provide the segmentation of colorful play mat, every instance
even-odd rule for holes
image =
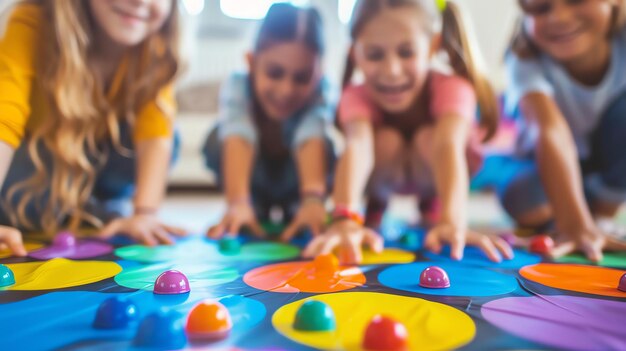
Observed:
[[[34,253],[25,258],[10,257],[5,251],[0,258],[0,320],[1,327],[0,350],[139,350],[149,349],[178,350],[365,350],[369,349],[440,350],[458,349],[467,350],[626,350],[626,292],[618,289],[625,268],[623,255],[608,254],[601,265],[591,265],[580,256],[572,256],[556,262],[546,261],[522,248],[517,248],[515,259],[498,264],[492,263],[476,248],[467,248],[462,262],[449,259],[445,250],[439,256],[420,249],[423,234],[414,230],[396,233],[398,240],[388,242],[384,254],[366,253],[362,266],[342,266],[332,254],[307,261],[300,258],[301,245],[260,242],[244,237],[216,242],[197,235],[181,240],[174,245],[151,248],[136,245],[126,246],[94,241],[80,241],[60,250],[44,243],[29,242],[28,247]]]

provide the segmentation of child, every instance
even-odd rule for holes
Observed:
[[[171,242],[168,233],[182,234],[181,230],[161,224],[156,215],[164,194],[167,171],[172,153],[173,138],[172,119],[175,112],[172,83],[178,69],[176,4],[175,0],[123,1],[80,0],[46,1],[24,1],[17,4],[9,17],[4,35],[0,40],[0,186],[2,190],[3,207],[0,213],[0,240],[20,256],[25,254],[21,241],[21,230],[41,230],[52,234],[62,227],[74,230],[87,223],[100,227],[100,237],[108,237],[117,233],[124,233],[148,245]],[[122,217],[119,208],[106,208],[111,201],[130,200],[134,193],[134,215]]]
[[[322,56],[324,49],[321,17],[314,8],[299,8],[283,2],[271,7],[260,28],[253,53],[248,55],[249,73],[232,75],[222,90],[219,123],[209,136],[204,149],[206,165],[218,175],[219,184],[225,189],[228,207],[220,223],[209,229],[208,235],[214,239],[226,234],[237,235],[241,227],[246,227],[254,234],[260,237],[266,235],[258,222],[268,220],[271,207],[280,206],[286,218],[294,218],[282,235],[283,240],[290,240],[299,229],[307,227],[317,236],[326,220],[325,200],[328,187],[327,177],[332,171],[334,151],[328,135],[332,123],[333,109],[329,101],[329,85],[322,77]]]
[[[510,87],[506,97],[508,106],[519,106],[523,118],[519,143],[519,153],[523,170],[504,185],[501,195],[502,203],[511,216],[521,225],[527,227],[543,227],[554,219],[561,242],[551,253],[555,258],[579,249],[592,261],[601,261],[603,249],[626,250],[626,244],[606,234],[616,234],[612,219],[626,199],[626,52],[625,4],[620,0],[519,0],[524,13],[521,27],[513,41],[511,52],[507,54],[506,63],[510,78]]]
[[[425,244],[428,249],[439,253],[444,244],[450,244],[452,258],[461,259],[465,243],[478,246],[494,261],[501,260],[500,251],[507,259],[513,255],[511,249],[502,239],[483,236],[468,230],[466,208],[469,189],[468,177],[480,164],[480,156],[473,123],[478,101],[481,113],[481,125],[486,131],[485,140],[494,134],[498,120],[496,101],[490,86],[477,69],[471,43],[465,33],[458,8],[452,3],[439,2],[439,10],[435,0],[361,0],[356,3],[351,26],[352,47],[349,54],[344,83],[344,90],[339,109],[339,120],[346,136],[346,150],[339,162],[336,176],[334,222],[324,235],[313,240],[304,252],[305,256],[329,253],[339,245],[342,262],[357,263],[361,260],[361,244],[366,243],[376,251],[382,250],[382,239],[372,230],[364,227],[364,220],[357,212],[360,197],[366,189],[370,202],[386,203],[391,193],[400,189],[408,189],[425,200],[440,199],[442,214],[426,236]],[[437,72],[432,67],[433,59],[443,50],[449,57],[450,73]],[[361,71],[365,82],[360,85],[350,84],[355,67]],[[371,217],[382,217],[370,210],[375,206],[368,205],[367,222],[372,224]]]

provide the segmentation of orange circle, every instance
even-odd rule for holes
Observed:
[[[325,265],[317,265],[313,262],[289,262],[260,267],[246,273],[243,279],[245,283],[254,288],[261,290],[284,293],[296,293],[300,292],[315,293],[326,293],[343,291],[361,286],[367,281],[361,270],[357,267],[351,267],[339,266],[337,271],[333,271],[326,269]]]
[[[555,264],[541,263],[539,264],[525,267],[520,270],[520,274],[527,279],[554,288],[597,295],[626,298],[626,292],[619,291],[617,287],[621,277],[626,272],[608,268],[594,266],[563,264]]]

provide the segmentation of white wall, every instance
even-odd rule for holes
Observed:
[[[231,19],[223,16],[219,10],[219,0],[207,0],[207,7],[204,13],[193,20],[186,20],[188,32],[198,31],[200,39],[192,42],[193,47],[187,50],[190,54],[190,70],[184,80],[188,82],[223,79],[231,70],[244,67],[243,54],[251,47],[254,32],[259,22],[253,21]],[[501,90],[504,86],[502,58],[512,32],[517,15],[517,0],[455,0],[467,13],[467,17],[472,24],[482,53],[485,59],[487,71],[495,86]],[[337,14],[337,2],[333,0],[311,0],[312,4],[318,8],[324,17],[327,43],[326,68],[327,74],[337,82],[343,71],[346,50],[349,44],[346,26],[339,21]]]

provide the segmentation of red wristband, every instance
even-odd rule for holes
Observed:
[[[345,219],[353,221],[359,224],[360,225],[364,225],[365,221],[362,215],[345,207],[336,207],[332,213],[332,217],[333,221],[335,221]]]

